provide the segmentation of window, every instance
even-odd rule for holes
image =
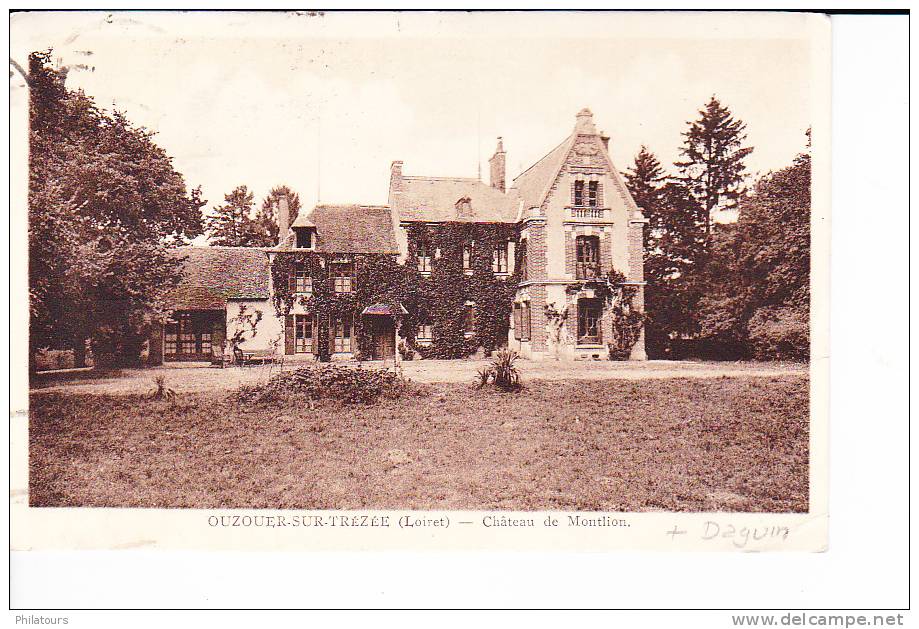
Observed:
[[[466,304],[464,310],[464,331],[465,335],[470,336],[475,333],[475,308],[474,304]]]
[[[584,180],[577,180],[574,182],[573,201],[573,206],[582,206],[584,201]]]
[[[353,324],[352,317],[349,315],[344,317],[334,318],[330,321],[330,326],[333,336],[333,352],[352,352],[352,340]]]
[[[508,242],[503,242],[495,245],[493,252],[493,273],[508,273]]]
[[[427,322],[419,324],[416,336],[416,341],[421,345],[429,345],[433,343],[433,325]]]
[[[331,263],[330,273],[333,279],[335,293],[350,293],[353,289],[353,282],[354,268],[353,261],[349,258],[340,258]]]
[[[599,299],[578,299],[578,337],[577,342],[583,344],[598,344],[602,342],[600,322],[602,314],[602,305]]]
[[[523,341],[528,341],[531,337],[530,306],[529,302],[522,302],[514,305],[514,317],[515,339]]]
[[[212,351],[212,337],[210,320],[202,314],[184,313],[178,313],[174,320],[167,322],[164,332],[164,354],[171,356],[192,356],[205,357],[210,355]]]
[[[463,271],[471,271],[475,245],[475,241],[471,241],[464,243],[463,250]]]
[[[527,341],[531,338],[531,327],[530,306],[530,302],[523,302],[521,305],[521,323],[520,340]]]
[[[430,273],[432,269],[432,264],[430,252],[427,244],[420,241],[417,245],[416,254],[418,261],[418,270],[422,273]]]
[[[312,278],[306,264],[297,264],[290,278],[290,290],[295,293],[302,294],[312,294]]]
[[[312,248],[312,229],[300,227],[301,228],[294,228],[296,236],[296,248],[301,248],[308,249]]]
[[[521,281],[525,281],[528,279],[527,258],[527,239],[520,240],[519,251],[519,268],[517,269],[520,276]]]
[[[599,277],[600,272],[599,255],[599,238],[596,236],[577,236],[576,241],[576,279],[591,279]]]
[[[311,316],[305,315],[295,315],[295,353],[313,353],[313,320]]]
[[[599,204],[599,181],[590,181],[588,187],[588,205],[591,207],[597,207]]]

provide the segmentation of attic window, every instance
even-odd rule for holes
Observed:
[[[294,229],[296,236],[296,248],[301,249],[311,249],[313,246],[313,234],[311,229],[302,227]]]

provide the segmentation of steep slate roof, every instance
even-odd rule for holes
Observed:
[[[328,253],[377,253],[398,254],[399,250],[395,238],[390,208],[385,206],[343,205],[317,205],[306,218],[316,226],[316,251]]]
[[[518,207],[515,194],[505,194],[477,179],[468,178],[403,176],[401,194],[396,195],[394,201],[400,220],[409,221],[444,222],[452,221],[461,222],[501,222],[512,223],[516,221]],[[456,203],[463,198],[470,198],[470,212],[457,212]]]
[[[167,294],[167,307],[178,310],[197,310],[223,309],[228,299],[267,299],[269,295],[269,262],[265,251],[257,248],[235,247],[203,247],[181,247],[174,250],[175,256],[186,258],[182,266],[183,276],[180,284]]]
[[[512,188],[523,202],[524,212],[532,207],[540,207],[560,169],[564,163],[576,139],[577,135],[573,133],[546,155],[514,179]]]

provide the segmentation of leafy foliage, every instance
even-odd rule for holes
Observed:
[[[168,249],[202,233],[200,187],[188,192],[183,177],[174,170],[170,157],[153,142],[153,133],[131,124],[121,112],[105,113],[84,92],[66,89],[66,72],[50,66],[51,52],[33,52],[29,59],[30,115],[29,191],[30,354],[43,347],[79,347],[85,338],[92,338],[98,365],[137,362],[147,325],[164,314],[162,297],[178,280],[180,261]]]
[[[755,186],[752,194],[742,202],[736,225],[720,228],[714,233],[712,258],[705,275],[706,292],[699,305],[700,331],[704,337],[737,347],[739,352],[762,358],[806,359],[809,355],[810,202],[811,162],[809,155],[801,154],[792,166],[762,178]]]

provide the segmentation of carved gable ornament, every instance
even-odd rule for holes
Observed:
[[[602,167],[606,165],[600,154],[600,150],[596,143],[588,141],[578,141],[573,148],[572,164],[580,166],[597,167]]]

